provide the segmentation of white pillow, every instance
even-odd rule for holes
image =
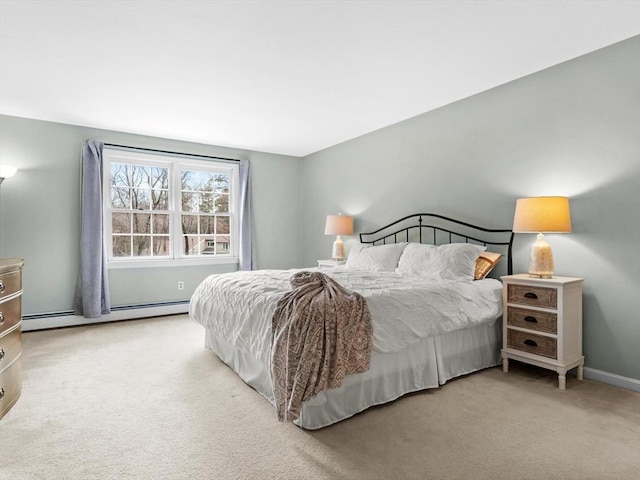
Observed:
[[[397,273],[415,276],[425,277],[435,280],[466,281],[474,280],[475,265],[478,257],[486,248],[485,246],[463,243],[454,243],[437,246],[414,243],[409,243],[404,249],[398,263]]]
[[[348,255],[345,267],[346,270],[375,271],[379,271],[394,272],[398,266],[398,262],[406,243],[399,243],[376,246],[359,244],[352,247]]]
[[[428,265],[433,261],[431,260],[436,254],[438,246],[418,243],[409,243],[405,248],[399,260],[396,272],[407,275],[418,276],[426,276],[428,269]]]

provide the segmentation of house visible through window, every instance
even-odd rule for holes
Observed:
[[[130,265],[140,262],[151,264],[162,262],[220,262],[237,261],[237,203],[238,163],[186,158],[169,155],[143,153],[104,148],[103,155],[105,177],[104,194],[105,240],[108,247],[110,265]]]

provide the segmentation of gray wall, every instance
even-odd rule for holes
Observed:
[[[299,183],[301,164],[300,158],[188,143],[0,115],[0,158],[2,162],[20,167],[18,173],[0,186],[0,257],[21,257],[25,258],[23,308],[23,314],[59,312],[71,310],[79,262],[80,210],[79,197],[80,173],[80,151],[82,140],[89,139],[139,147],[251,160],[258,268],[291,268],[301,264],[299,219],[302,215],[299,200]],[[194,289],[207,275],[236,269],[231,265],[212,266],[151,268],[109,270],[111,299],[113,306],[189,299]],[[177,280],[185,281],[185,290],[177,291]]]
[[[640,380],[640,192],[640,36],[317,153],[303,159],[173,141],[4,116],[0,116],[0,160],[20,166],[20,172],[0,186],[0,257],[25,257],[24,314],[70,310],[78,267],[79,219],[80,143],[87,138],[129,145],[252,160],[258,260],[258,268],[285,268],[314,265],[317,259],[330,257],[332,238],[322,235],[326,214],[341,212],[356,215],[355,231],[367,231],[407,214],[425,210],[449,215],[491,227],[511,227],[516,197],[543,195],[568,195],[571,199],[574,233],[548,236],[556,257],[556,274],[584,277],[584,350],[588,367]],[[223,268],[175,268],[110,271],[113,305],[187,299],[203,277]],[[533,235],[517,235],[514,256],[516,272],[524,272]],[[176,280],[187,282],[183,293],[176,290]]]
[[[516,198],[543,195],[564,195],[570,197],[574,233],[547,236],[554,250],[557,275],[584,277],[584,350],[587,367],[640,380],[640,36],[620,43],[303,158],[302,182],[304,263],[309,265],[330,255],[333,238],[322,236],[325,215],[340,212],[355,215],[355,231],[369,231],[405,215],[425,211],[445,214],[490,227],[511,228]],[[536,235],[515,235],[514,272],[526,272],[529,247]]]

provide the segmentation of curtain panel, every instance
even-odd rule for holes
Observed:
[[[253,227],[253,209],[251,189],[251,179],[250,164],[249,160],[241,160],[239,167],[240,198],[239,199],[239,270],[255,270],[257,265],[255,251],[255,245]]]
[[[74,311],[76,315],[82,315],[87,318],[96,318],[111,312],[108,282],[107,260],[103,232],[103,171],[102,156],[103,146],[101,142],[89,140],[83,143],[82,152],[81,211],[80,268],[74,300]]]

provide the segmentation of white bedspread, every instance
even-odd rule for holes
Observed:
[[[339,268],[321,270],[346,288],[358,292],[366,299],[371,315],[373,327],[373,350],[386,353],[398,351],[427,337],[496,321],[502,314],[502,284],[494,278],[470,282],[435,282],[394,273],[345,271]],[[271,321],[278,299],[283,293],[291,290],[290,278],[298,270],[274,270],[242,271],[211,276],[204,280],[191,297],[190,317],[207,328],[213,328],[222,339],[238,348],[255,355],[256,359],[268,365],[271,345]]]

